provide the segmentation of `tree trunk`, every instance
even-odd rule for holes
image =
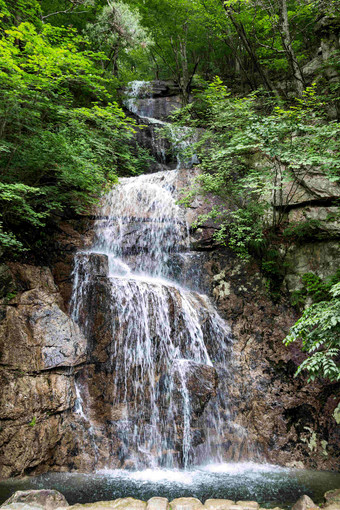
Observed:
[[[280,25],[280,33],[282,42],[287,58],[290,67],[294,78],[297,94],[300,98],[303,93],[305,87],[305,83],[303,75],[296,58],[295,53],[292,46],[290,33],[286,0],[277,0],[279,5]]]
[[[259,62],[251,43],[248,38],[244,28],[243,24],[237,21],[230,6],[225,4],[224,0],[221,0],[221,2],[226,13],[226,14],[232,23],[238,35],[242,42],[244,47],[250,58],[253,63],[254,67],[260,76],[263,84],[266,89],[278,96],[278,93],[272,83],[267,74]]]

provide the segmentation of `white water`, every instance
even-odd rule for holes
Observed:
[[[223,437],[220,405],[223,404],[224,415],[228,416],[228,403],[216,394],[216,376],[209,350],[213,350],[226,371],[232,343],[229,328],[218,314],[207,296],[187,288],[171,278],[172,256],[189,250],[189,231],[183,211],[176,203],[179,174],[178,169],[137,177],[125,178],[103,198],[95,226],[95,239],[89,251],[78,253],[75,260],[74,285],[72,304],[74,317],[89,338],[96,334],[91,329],[91,310],[87,303],[97,288],[99,266],[95,261],[107,257],[108,269],[100,277],[108,292],[103,313],[109,326],[111,340],[106,349],[109,353],[109,363],[104,370],[112,374],[112,419],[122,433],[124,456],[133,461],[135,467],[186,467],[203,462],[221,462]],[[242,437],[246,433],[235,426],[230,419],[229,427]],[[77,412],[91,414],[91,409],[85,410],[84,403]],[[117,423],[117,409],[123,410]],[[145,85],[139,84],[134,86],[137,91]]]
[[[152,86],[151,82],[139,81],[132,81],[127,88],[125,103],[126,108],[132,113],[138,116],[141,122],[152,126],[152,143],[158,158],[160,159],[160,163],[165,164],[167,159],[167,152],[170,152],[176,161],[176,168],[190,168],[200,162],[197,155],[190,150],[192,145],[198,141],[199,135],[198,130],[182,126],[176,126],[159,118],[155,118],[151,115],[156,115],[154,108],[154,101],[152,97]],[[170,148],[167,149],[166,141],[170,144]]]

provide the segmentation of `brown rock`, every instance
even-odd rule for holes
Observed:
[[[158,497],[154,497],[148,500],[146,510],[168,510],[169,508],[169,503],[167,499],[166,498]]]
[[[0,385],[1,389],[0,398],[0,420],[15,420],[17,425],[20,423],[28,423],[34,418],[39,419],[47,414],[58,413],[65,411],[73,407],[75,399],[73,381],[71,377],[63,374],[49,373],[44,373],[33,376],[15,372],[0,368]]]
[[[319,508],[315,505],[313,501],[309,496],[305,495],[302,495],[298,500],[292,507],[292,510],[303,510]]]
[[[59,507],[69,507],[68,503],[65,497],[59,492],[55,490],[43,489],[45,490],[36,490],[18,491],[13,494],[8,500],[6,500],[3,506],[10,505],[16,503],[22,503],[28,505],[39,505],[46,510],[54,510]]]
[[[210,510],[229,510],[231,506],[235,505],[235,502],[230,500],[224,499],[209,499],[205,501],[204,507]]]
[[[86,339],[81,333],[78,326],[59,307],[60,297],[55,288],[51,274],[47,270],[42,272],[43,277],[42,281],[36,281],[37,273],[29,266],[22,267],[17,265],[15,269],[20,275],[21,284],[29,286],[37,285],[36,288],[28,290],[16,296],[17,306],[2,306],[2,320],[0,324],[0,364],[16,369],[30,372],[49,369],[61,366],[73,366],[85,361],[86,345]]]
[[[170,504],[171,510],[203,510],[205,506],[201,503],[199,499],[195,498],[187,497],[189,498],[177,498],[171,501]]]
[[[334,489],[336,490],[331,490],[326,492],[324,495],[325,501],[326,499],[326,503],[327,507],[329,504],[337,503],[340,503],[340,489]]]

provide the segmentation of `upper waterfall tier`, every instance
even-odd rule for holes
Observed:
[[[190,168],[199,162],[198,157],[192,149],[194,143],[198,142],[200,135],[200,130],[181,126],[175,126],[168,121],[171,114],[182,105],[179,95],[174,95],[178,90],[174,85],[170,85],[165,82],[151,82],[135,81],[130,83],[126,92],[125,105],[128,111],[137,116],[137,122],[141,127],[136,134],[136,139],[139,144],[148,149],[156,159],[161,168]],[[172,95],[164,97],[161,91],[169,93],[172,91]]]
[[[165,171],[154,174],[122,179],[119,186],[115,188],[106,196],[101,209],[101,219],[97,219],[95,240],[92,251],[108,254],[109,258],[111,275],[127,275],[132,269],[122,262],[122,258],[131,255],[135,256],[132,264],[136,273],[157,276],[163,274],[170,253],[176,252],[188,248],[188,229],[183,212],[175,202],[175,181],[178,177],[176,172]]]

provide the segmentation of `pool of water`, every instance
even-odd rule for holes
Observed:
[[[203,502],[210,498],[220,498],[236,500],[255,500],[267,508],[278,506],[289,508],[302,494],[307,494],[317,503],[322,503],[325,491],[340,487],[340,473],[288,469],[266,464],[242,463],[229,463],[227,464],[212,464],[186,471],[160,469],[139,471],[105,470],[92,474],[70,473],[49,473],[35,477],[27,477],[20,479],[12,479],[0,482],[0,505],[17,490],[50,488],[58,490],[63,493],[70,504],[85,503],[131,496],[145,501],[154,496],[162,496],[171,500],[178,497],[197,497]]]

